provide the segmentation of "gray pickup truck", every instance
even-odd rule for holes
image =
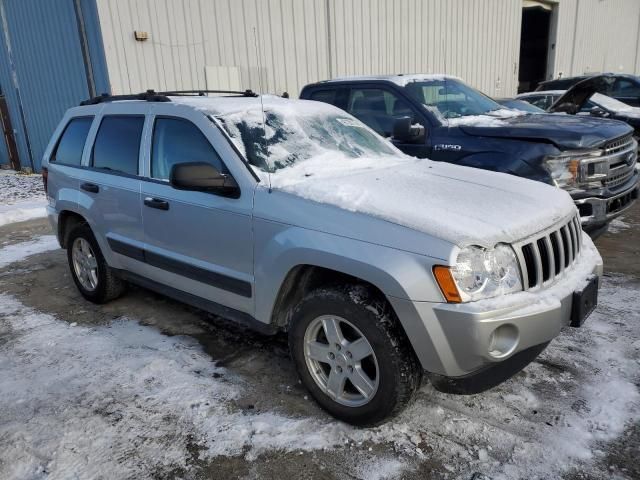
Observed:
[[[287,332],[292,356],[301,379],[318,403],[335,417],[360,426],[376,425],[402,410],[413,397],[426,373],[438,388],[470,394],[491,387],[525,366],[566,326],[580,326],[595,307],[602,262],[591,240],[582,232],[576,208],[566,191],[504,174],[408,157],[345,111],[323,103],[244,94],[212,97],[150,92],[138,95],[98,97],[68,111],[53,135],[43,160],[43,176],[49,202],[48,215],[62,247],[66,249],[72,276],[81,294],[91,302],[103,303],[120,296],[131,282],[268,333]]]

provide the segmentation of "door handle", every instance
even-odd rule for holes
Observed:
[[[168,202],[164,200],[151,197],[146,197],[144,200],[144,204],[149,207],[152,208],[163,210],[169,210],[169,202]]]
[[[88,192],[95,193],[99,193],[99,186],[95,184],[91,183],[82,183],[80,187],[82,189]]]

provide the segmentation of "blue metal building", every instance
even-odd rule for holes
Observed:
[[[0,40],[0,109],[5,105],[2,120],[4,139],[0,144],[0,164],[8,164],[15,168],[19,166],[39,170],[42,156],[52,133],[66,109],[97,93],[109,92],[109,84],[100,28],[95,0],[0,0],[0,18],[2,29]]]

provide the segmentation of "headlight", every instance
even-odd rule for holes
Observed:
[[[492,249],[486,249],[475,246],[466,247],[459,252],[455,265],[451,270],[453,278],[458,288],[462,301],[472,301],[496,296],[522,290],[522,283],[519,265],[514,251],[508,244],[498,244]]]
[[[601,156],[601,150],[591,150],[587,151],[572,151],[556,155],[545,157],[543,164],[544,168],[548,171],[555,185],[561,188],[568,188],[577,187],[587,174],[585,170],[589,161]]]

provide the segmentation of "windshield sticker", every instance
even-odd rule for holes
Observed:
[[[337,121],[342,124],[349,127],[354,127],[363,128],[364,126],[363,124],[358,121],[354,119],[348,118],[336,118]]]

